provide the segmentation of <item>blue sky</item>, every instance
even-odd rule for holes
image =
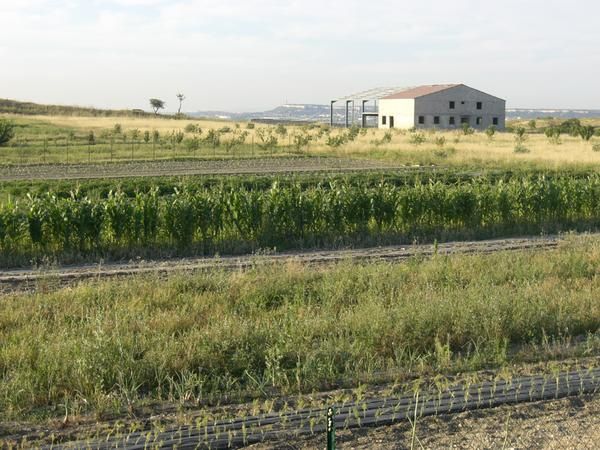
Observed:
[[[242,111],[265,109],[284,103],[326,103],[330,98],[378,86],[405,86],[434,83],[462,82],[507,99],[509,107],[600,109],[600,31],[600,2],[588,0],[473,1],[469,0],[433,1],[380,0],[373,2],[350,0],[87,0],[0,0],[0,97],[65,104],[147,108],[148,97],[165,98],[168,107],[176,108],[175,94],[181,90],[187,97],[184,110],[220,109]]]

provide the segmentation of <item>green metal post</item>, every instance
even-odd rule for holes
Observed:
[[[327,450],[335,450],[336,446],[335,441],[335,425],[334,421],[335,413],[334,408],[329,407],[327,413]]]

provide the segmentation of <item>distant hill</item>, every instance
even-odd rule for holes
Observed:
[[[201,111],[187,114],[196,117],[217,118],[243,121],[244,120],[319,122],[329,122],[330,108],[328,105],[309,104],[289,104],[279,106],[271,110],[259,112],[240,113],[221,111]],[[600,110],[543,109],[507,109],[507,119],[531,119],[551,117],[559,119],[600,117]],[[345,115],[343,107],[334,109],[334,118],[335,122],[339,123],[343,121]],[[355,111],[355,118],[360,117],[360,112],[357,107]]]
[[[128,110],[119,110],[101,109],[89,107],[54,105],[47,105],[28,102],[23,102],[7,99],[0,99],[0,113],[7,113],[29,115],[55,115],[78,116],[151,116],[155,114],[139,110],[134,109]]]
[[[600,118],[600,110],[549,109],[507,109],[507,118],[512,119],[531,119],[544,118],[567,119],[575,118],[579,119],[588,118]]]

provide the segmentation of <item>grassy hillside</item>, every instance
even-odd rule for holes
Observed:
[[[128,110],[130,109],[119,110],[101,109],[89,107],[38,104],[31,102],[24,102],[7,99],[0,99],[0,113],[31,115],[60,116],[92,116],[96,117],[120,116],[134,116],[149,117],[154,114],[138,110]]]

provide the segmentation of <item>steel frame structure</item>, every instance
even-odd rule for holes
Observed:
[[[374,101],[377,108],[377,101],[382,98],[407,89],[407,87],[379,87],[360,92],[347,96],[334,99],[330,101],[330,125],[334,126],[334,116],[333,112],[335,103],[344,102],[345,110],[345,120],[344,125],[347,129],[351,123],[354,124],[355,104],[360,101],[361,121],[361,126],[366,128],[366,121],[367,117],[378,117],[378,111],[366,111],[365,105],[370,101]],[[351,104],[352,115],[350,117],[349,108]]]

